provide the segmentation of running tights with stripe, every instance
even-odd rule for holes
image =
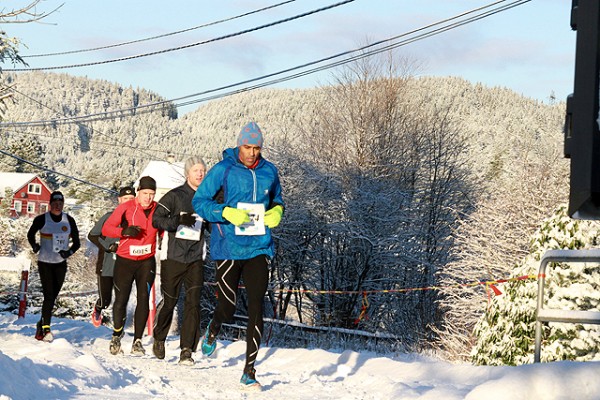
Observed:
[[[247,342],[245,371],[253,367],[261,344],[263,329],[263,301],[267,290],[269,274],[269,266],[270,260],[263,254],[247,260],[216,260],[217,268],[216,274],[217,280],[218,303],[215,310],[210,328],[213,334],[217,335],[223,322],[230,321],[235,313],[237,298],[237,290],[242,277],[248,300],[248,320],[246,342]]]

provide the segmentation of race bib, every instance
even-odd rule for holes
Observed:
[[[53,251],[57,253],[62,250],[68,250],[69,246],[69,234],[67,233],[56,233],[52,234],[52,245]]]
[[[149,243],[148,245],[132,246],[130,246],[129,251],[129,255],[134,256],[141,256],[151,254],[151,251],[152,247]]]
[[[190,227],[189,226],[179,225],[176,232],[176,238],[190,240],[199,241],[201,236],[202,224],[203,219],[195,214],[192,215],[196,217],[196,221],[194,225]]]
[[[265,235],[265,229],[264,220],[265,208],[262,203],[246,203],[238,202],[237,208],[247,210],[251,221],[235,227],[235,235]]]

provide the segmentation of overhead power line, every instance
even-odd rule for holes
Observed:
[[[159,152],[163,153],[166,151],[163,149],[158,150],[149,148],[137,147],[132,146],[127,143],[123,142],[118,142],[114,144],[120,148],[131,148],[140,151],[149,157],[153,157],[149,154],[145,152],[148,151]],[[14,88],[14,92],[24,97],[38,105],[59,114],[61,113],[59,111],[40,101]],[[75,117],[66,116],[64,112],[61,114],[65,116],[67,120],[71,120],[77,125],[90,131],[93,131],[99,134],[105,136],[109,136],[99,129],[94,129],[90,126],[85,125],[85,121],[79,121],[75,119]]]
[[[176,102],[196,97],[210,95],[199,99],[191,100],[174,104],[176,107],[180,107],[224,97],[248,91],[286,81],[348,63],[421,40],[476,21],[524,4],[532,0],[516,0],[504,5],[498,5],[508,0],[501,0],[489,4],[396,36],[373,43],[356,49],[343,52],[314,61],[265,75],[178,98],[140,105],[133,107],[73,117],[66,119],[58,119],[22,122],[1,122],[0,126],[42,126],[50,124],[59,124],[72,123],[76,121],[93,121],[113,119],[157,111],[171,106]],[[325,61],[330,63],[264,82],[219,94],[218,92],[259,81],[324,63]],[[348,57],[337,61],[331,61],[342,57]],[[439,25],[443,25],[435,29],[430,29]],[[405,38],[397,43],[393,41]],[[476,14],[465,18],[464,17],[471,14]],[[497,6],[489,10],[480,11]]]
[[[161,54],[177,51],[226,39],[239,36],[294,20],[334,8],[349,3],[356,1],[354,0],[345,0],[334,4],[310,11],[291,17],[280,20],[248,29],[199,42],[172,48],[146,53],[114,59],[101,61],[69,65],[31,68],[22,68],[2,69],[2,71],[13,72],[40,71],[66,69],[83,67],[113,63],[141,58]]]
[[[276,4],[251,11],[231,17],[188,28],[181,30],[154,36],[120,43],[91,48],[67,51],[43,54],[21,55],[21,58],[27,58],[44,57],[64,55],[82,53],[119,47],[142,42],[149,41],[162,38],[176,35],[211,26],[230,21],[261,12],[281,6],[295,1],[297,0],[290,0],[282,2]]]
[[[94,138],[93,143],[94,147],[90,147],[89,151],[103,154],[107,153],[121,155],[129,149],[136,151],[151,158],[153,157],[149,152],[164,154],[171,154],[175,156],[187,156],[190,154],[180,152],[164,150],[164,148],[160,149],[153,149],[148,147],[128,145],[116,142],[104,142]],[[56,144],[56,139],[64,139],[64,135],[58,133],[54,134],[50,133],[45,134],[38,132],[27,131],[22,129],[22,127],[18,129],[15,127],[4,132],[10,132],[12,136],[30,137],[34,137],[38,140],[40,140],[47,144],[54,144],[65,147],[63,143]],[[81,149],[83,147],[75,142],[72,144],[73,148]],[[96,129],[95,128],[94,132],[109,136]]]
[[[196,94],[170,100],[171,102],[216,92],[233,87],[254,82],[274,76],[315,65],[330,60],[348,55],[352,53],[362,52],[356,55],[307,70],[283,77],[270,80],[265,82],[224,93],[214,95],[181,103],[175,103],[175,107],[181,107],[212,100],[264,87],[283,82],[328,69],[336,67],[400,47],[447,31],[476,21],[529,2],[533,0],[517,0],[512,3],[497,8],[439,28],[401,41],[366,51],[367,49],[378,46],[390,41],[395,40],[457,18],[473,12],[474,10],[467,12],[455,17],[438,22],[416,30],[387,39],[378,41],[354,50],[344,52],[315,61],[291,68],[241,82]],[[492,5],[500,3],[507,0],[502,0],[492,4]],[[491,5],[487,5],[476,10],[480,10]]]
[[[111,189],[103,187],[99,185],[77,178],[73,176],[61,173],[43,166],[24,159],[11,153],[5,151],[0,149],[0,153],[18,160],[41,170],[42,170],[59,175],[78,182],[89,185],[102,190],[116,195],[118,193]]]
[[[530,0],[517,0],[503,6],[442,27],[429,32],[422,33],[415,37],[409,38],[397,43],[393,43],[355,56],[306,71],[236,90],[221,94],[217,94],[199,99],[177,104],[176,107],[188,105],[247,91],[252,90],[272,84],[296,78],[308,74],[350,62],[426,38],[487,17],[532,1]],[[412,31],[354,50],[342,53],[313,62],[267,75],[219,88],[175,99],[143,105],[136,108],[146,107],[146,112],[157,111],[148,107],[162,105],[171,102],[214,92],[226,88],[244,84],[305,67],[305,66],[312,65],[344,55],[359,51],[427,29],[489,7],[502,3],[507,0],[501,0],[487,5]],[[109,192],[115,194],[113,190],[64,174],[57,172],[40,165],[36,164],[1,150],[0,153],[19,160],[42,170],[48,171]],[[36,126],[35,123],[42,122],[41,126],[59,122],[64,123],[65,120],[51,120],[49,121],[35,121],[31,123],[9,123],[0,125],[19,125]],[[116,110],[112,112],[128,111],[132,109]],[[110,119],[117,117],[109,117],[97,119]],[[97,116],[105,113],[91,115]],[[90,118],[84,121],[92,121]],[[75,124],[82,121],[74,121]],[[137,110],[136,114],[141,113]]]

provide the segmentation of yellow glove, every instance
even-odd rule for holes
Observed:
[[[266,211],[266,212],[264,216],[264,225],[272,229],[278,226],[281,220],[283,213],[283,207],[280,205],[278,205]]]
[[[250,222],[250,218],[247,210],[245,210],[229,207],[225,207],[222,212],[222,217],[236,226],[239,226],[246,222]]]

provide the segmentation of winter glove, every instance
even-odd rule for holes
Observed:
[[[113,243],[111,243],[106,251],[109,253],[115,253],[117,251],[119,243],[117,242]]]
[[[126,237],[136,237],[140,234],[142,230],[139,226],[132,225],[123,229],[121,233],[121,236]]]
[[[283,213],[283,207],[280,205],[278,205],[266,211],[266,212],[264,216],[264,225],[272,229],[278,226],[281,220]]]
[[[190,227],[194,225],[196,221],[196,218],[191,214],[187,213],[184,213],[179,216],[179,220],[178,221],[179,225],[190,226]]]
[[[34,253],[37,253],[40,249],[41,246],[37,243],[35,243],[32,245],[32,249]]]
[[[224,207],[222,214],[223,218],[230,222],[236,226],[239,226],[246,222],[250,222],[250,218],[248,214],[248,211],[240,209],[229,207]]]
[[[60,249],[59,254],[63,259],[66,259],[72,255],[74,253],[70,250],[61,250]]]

